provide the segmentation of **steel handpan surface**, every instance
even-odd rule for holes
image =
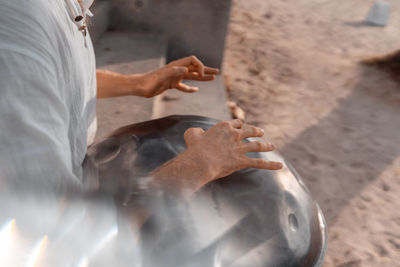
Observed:
[[[296,171],[276,152],[249,153],[248,156],[280,161],[284,163],[284,168],[279,171],[272,171],[256,169],[243,169],[221,179],[211,182],[186,202],[172,198],[164,198],[163,203],[141,228],[141,245],[143,266],[321,266],[326,247],[326,228],[322,213]],[[119,129],[104,141],[91,147],[88,155],[99,162],[100,179],[115,179],[116,173],[132,180],[139,179],[179,154],[186,148],[183,135],[188,128],[199,127],[206,130],[219,122],[209,118],[194,116],[170,116],[165,118],[132,125]],[[138,182],[131,188],[133,196],[124,205],[133,205],[141,191],[137,189],[142,183]]]

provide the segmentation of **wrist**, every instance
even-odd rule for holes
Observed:
[[[216,175],[216,173],[212,167],[208,158],[207,155],[204,155],[197,150],[190,148],[188,148],[180,155],[186,162],[191,171],[191,173],[195,174],[194,176],[201,181],[202,181],[202,186],[215,179]]]
[[[122,75],[122,81],[123,79],[125,85],[124,88],[126,88],[126,95],[133,96],[146,97],[146,90],[144,87],[145,83],[145,79],[144,74],[132,74],[130,75]]]
[[[163,189],[185,197],[189,197],[200,189],[209,182],[215,179],[215,175],[207,161],[196,151],[191,149],[187,149],[175,158],[169,161],[152,173],[154,184],[155,187],[159,186]]]

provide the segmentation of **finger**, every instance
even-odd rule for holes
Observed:
[[[204,70],[205,74],[214,75],[218,74],[219,73],[219,69],[205,66]]]
[[[189,56],[191,57],[188,57],[174,61],[169,64],[171,66],[185,66],[189,68],[189,71],[194,71],[198,72],[200,76],[204,76],[204,65],[198,58],[194,56]]]
[[[205,66],[204,65],[197,57],[193,56],[189,58],[191,58],[191,65],[195,66],[196,68],[197,66],[197,71],[201,77],[203,77],[205,73],[205,69],[204,71]]]
[[[192,87],[187,85],[183,83],[179,83],[176,88],[178,90],[188,93],[193,93],[198,91],[200,89],[197,87]]]
[[[241,151],[246,153],[249,152],[267,152],[271,151],[275,149],[275,146],[271,143],[265,143],[257,141],[252,141],[254,142],[249,142],[242,145],[241,147]]]
[[[189,73],[190,72],[197,72],[197,67],[193,66],[188,66]]]
[[[240,138],[243,139],[250,137],[262,137],[264,134],[264,130],[260,128],[248,125],[244,125],[242,128],[243,130],[240,135]]]
[[[240,120],[238,119],[234,119],[236,120],[233,120],[230,122],[233,128],[240,129],[242,128],[243,124],[244,123]]]
[[[262,169],[274,170],[278,170],[282,168],[283,166],[283,164],[279,162],[271,161],[267,161],[263,159],[258,158],[256,159],[247,158],[245,163],[247,167]]]
[[[183,78],[183,79],[188,80],[205,81],[211,81],[215,79],[215,76],[213,75],[205,75],[202,77],[198,74],[197,73],[193,73],[189,72],[190,73],[185,74]]]
[[[219,69],[215,68],[207,67],[205,65],[204,69],[204,73],[207,74],[211,75],[215,75],[219,73]],[[198,69],[194,66],[189,66],[188,68],[189,72],[194,72]]]

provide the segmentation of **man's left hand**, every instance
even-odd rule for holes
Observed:
[[[143,75],[142,79],[142,95],[149,98],[160,94],[169,89],[176,89],[188,93],[198,92],[198,88],[189,86],[181,82],[184,80],[207,81],[211,81],[215,79],[215,75],[219,73],[218,69],[205,66],[199,59],[194,56],[191,56],[171,62],[165,66],[155,71]]]

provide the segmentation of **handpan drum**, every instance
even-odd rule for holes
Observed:
[[[240,267],[289,266],[321,266],[327,245],[325,220],[317,204],[311,197],[299,174],[277,152],[257,153],[248,153],[248,156],[283,162],[284,168],[278,171],[255,169],[244,169],[208,184],[187,201],[181,199],[154,192],[146,188],[147,174],[185,150],[184,132],[191,127],[199,127],[206,130],[219,122],[210,118],[195,116],[171,116],[121,128],[104,141],[94,145],[88,150],[88,156],[97,166],[100,178],[105,186],[115,187],[111,181],[126,179],[130,192],[117,191],[118,198],[124,206],[142,207],[149,208],[149,216],[140,227],[140,255],[142,266],[213,266],[217,267],[234,266]]]

